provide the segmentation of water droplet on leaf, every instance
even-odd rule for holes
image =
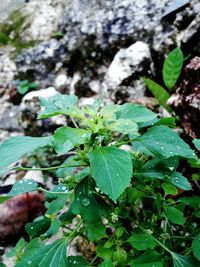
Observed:
[[[85,196],[83,198],[82,196],[81,203],[84,207],[88,207],[89,206],[91,202],[89,198]]]

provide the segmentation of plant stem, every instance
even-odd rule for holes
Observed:
[[[80,221],[74,229],[67,238],[68,240],[72,238],[75,233],[78,232],[79,229],[82,223],[82,221]]]
[[[82,164],[84,165],[62,165],[50,167],[40,168],[32,168],[20,166],[12,168],[11,170],[24,171],[22,170],[26,171],[30,171],[28,170],[35,171],[45,171],[54,170],[62,168],[73,167],[84,167],[89,165],[84,164],[86,165]]]
[[[79,128],[77,124],[73,118],[73,117],[70,116],[70,118],[72,122],[76,128]]]
[[[98,257],[97,254],[92,260],[90,263],[91,266],[94,262],[95,262]]]
[[[152,237],[157,244],[158,244],[165,250],[172,255],[173,255],[175,254],[162,243],[150,233],[145,229],[139,225],[137,225],[141,230]]]

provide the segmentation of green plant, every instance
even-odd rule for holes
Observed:
[[[163,87],[154,81],[150,79],[146,78],[143,79],[146,85],[151,92],[157,100],[159,104],[163,106],[164,108],[170,112],[171,110],[170,106],[167,104],[167,100],[168,100],[173,89],[180,75],[183,65],[184,61],[184,57],[182,51],[179,47],[177,47],[169,53],[164,62],[162,72],[163,81],[165,86],[167,87],[168,91]]]
[[[167,126],[174,120],[170,118],[160,120],[156,114],[142,106],[134,104],[114,105],[102,105],[102,99],[98,99],[92,106],[77,107],[77,97],[66,95],[58,94],[48,99],[40,99],[44,110],[38,114],[38,118],[43,119],[60,114],[64,114],[70,117],[75,127],[64,126],[56,130],[52,136],[42,137],[30,137],[24,136],[12,137],[0,144],[0,171],[2,175],[11,170],[28,170],[32,168],[12,164],[18,161],[26,154],[32,153],[36,148],[48,146],[54,148],[58,156],[66,154],[66,160],[60,166],[51,166],[42,168],[35,166],[33,170],[56,171],[58,178],[58,185],[50,191],[46,190],[33,180],[22,180],[16,183],[8,194],[0,197],[0,203],[16,195],[35,190],[44,191],[46,195],[46,213],[32,222],[27,224],[26,228],[29,238],[28,242],[21,238],[17,244],[13,252],[16,256],[16,267],[39,266],[45,267],[54,266],[98,266],[103,267],[107,266],[156,267],[166,266],[183,267],[200,267],[200,233],[198,225],[200,214],[200,196],[182,197],[178,194],[179,190],[192,192],[192,184],[183,176],[180,162],[189,161],[198,164],[198,158],[194,151],[181,139],[177,133]],[[84,259],[79,256],[66,256],[66,249],[72,240],[77,236],[95,243],[96,249],[93,253],[93,258]],[[48,239],[57,233],[60,229],[62,233],[62,238],[47,244]],[[194,143],[199,150],[199,140],[195,140]]]
[[[20,81],[16,88],[19,93],[23,95],[27,93],[29,90],[33,90],[37,89],[37,87],[36,83],[32,82],[30,82],[27,80],[24,80]]]

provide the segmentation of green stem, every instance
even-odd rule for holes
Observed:
[[[139,225],[137,225],[141,230],[153,238],[156,243],[158,244],[165,250],[172,255],[174,255],[174,252],[173,252],[169,249],[162,243],[150,233],[145,229]]]
[[[45,171],[54,170],[62,168],[73,167],[84,167],[89,165],[84,164],[86,165],[82,164],[84,165],[62,165],[50,167],[40,168],[32,168],[20,166],[12,168],[10,171],[12,170],[23,171],[23,170],[26,171],[30,171],[28,170],[35,171]]]
[[[70,118],[72,122],[76,128],[79,128],[77,124],[73,118],[73,117],[70,116]]]
[[[34,190],[40,191],[51,194],[61,195],[65,195],[69,193],[70,192],[57,192],[49,191],[41,187],[39,187]]]
[[[98,257],[97,254],[92,260],[90,263],[91,266],[94,262],[95,262]]]
[[[82,221],[80,221],[74,229],[67,238],[68,240],[72,238],[74,235],[75,234],[77,233],[82,223]]]

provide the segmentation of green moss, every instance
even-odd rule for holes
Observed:
[[[24,22],[25,22],[26,18],[24,15],[23,17],[20,11],[14,11],[4,23],[0,24],[0,46],[11,45],[15,47],[15,53],[18,53],[24,48],[32,47],[35,43],[36,42],[25,42],[21,39],[20,35],[22,31]]]

